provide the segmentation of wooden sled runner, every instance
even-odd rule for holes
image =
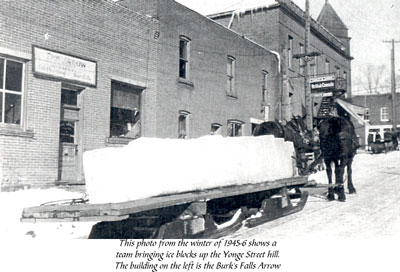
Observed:
[[[65,202],[35,207],[25,208],[22,215],[21,222],[75,222],[94,221],[98,222],[92,228],[89,238],[96,239],[142,239],[217,238],[228,235],[238,230],[244,224],[250,228],[264,223],[302,210],[307,200],[308,193],[299,191],[307,182],[307,177],[293,177],[285,179],[254,184],[238,185],[207,190],[160,196],[144,199],[118,203],[91,204],[75,200],[73,204]],[[296,190],[292,194],[287,191]]]

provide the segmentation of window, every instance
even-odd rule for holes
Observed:
[[[340,68],[339,67],[335,67],[336,69],[336,78],[340,78]]]
[[[369,119],[370,117],[370,113],[369,108],[366,108],[365,111],[364,120],[368,121],[371,119]]]
[[[228,56],[227,63],[227,94],[230,96],[237,97],[236,91],[235,88],[235,63],[236,61],[234,57],[230,56]]]
[[[179,77],[182,78],[187,79],[189,78],[189,74],[190,48],[190,39],[184,36],[180,36],[179,47]]]
[[[330,64],[329,60],[326,60],[325,63],[325,73],[328,74],[329,74],[330,70]]]
[[[311,60],[310,65],[310,69],[313,76],[316,76],[317,74],[317,70],[318,56],[316,56]]]
[[[22,102],[23,80],[24,63],[16,61],[6,58],[0,57],[0,123],[13,124],[21,125],[22,115]]]
[[[262,101],[264,104],[268,103],[268,73],[267,71],[263,71],[262,74],[263,78],[262,93]]]
[[[347,79],[347,72],[345,70],[343,73],[343,77],[346,81]]]
[[[141,94],[142,90],[129,85],[118,82],[113,81],[112,84],[111,110],[110,133],[110,137],[117,137],[136,138],[140,137],[141,133],[141,127],[140,106]]]
[[[303,57],[299,58],[299,73],[302,74],[304,73],[305,62],[303,58],[301,58]],[[300,43],[299,45],[300,49],[300,54],[304,54],[304,45]]]
[[[290,36],[288,36],[288,50],[287,48],[288,52],[288,67],[291,68],[292,68],[292,64],[293,52],[293,38]]]
[[[227,136],[231,137],[235,137],[242,136],[243,134],[243,130],[244,122],[237,120],[229,120],[228,123],[228,131]]]
[[[181,139],[187,139],[188,137],[189,125],[188,118],[190,114],[189,112],[185,111],[179,111],[178,124],[178,138]]]
[[[211,133],[209,134],[214,135],[222,135],[221,131],[222,125],[217,123],[213,123],[212,125],[211,123]]]
[[[381,113],[381,120],[382,122],[386,122],[389,121],[389,112],[387,107],[383,107],[380,109]]]

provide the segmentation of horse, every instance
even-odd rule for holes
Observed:
[[[321,153],[325,163],[329,184],[332,185],[332,168],[331,164],[335,163],[335,176],[336,184],[335,188],[329,186],[327,199],[331,201],[335,199],[335,193],[338,194],[338,201],[345,201],[346,197],[344,191],[344,183],[343,176],[345,167],[347,167],[348,189],[350,194],[357,193],[352,181],[352,162],[359,146],[353,123],[352,122],[342,117],[330,117],[319,123],[320,145]]]
[[[277,138],[284,138],[285,141],[289,141],[293,142],[296,153],[296,157],[297,167],[302,171],[306,171],[307,167],[307,163],[301,154],[308,152],[313,152],[311,134],[307,130],[304,123],[303,118],[299,116],[294,116],[288,123],[287,121],[285,125],[277,120],[264,122],[256,126],[253,132],[253,136],[272,135]]]

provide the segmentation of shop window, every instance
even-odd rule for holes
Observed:
[[[382,122],[386,122],[389,121],[389,112],[387,107],[382,107],[380,110],[381,116],[381,120]]]
[[[113,81],[112,84],[111,110],[110,125],[110,136],[113,137],[138,138],[141,134],[141,128],[140,105],[141,95],[142,89],[138,89],[133,86]]]
[[[24,63],[16,61],[6,58],[0,57],[0,123],[13,124],[21,124],[22,114],[22,103],[23,77]]]
[[[222,135],[221,131],[222,129],[222,125],[217,123],[213,123],[212,125],[211,123],[211,133],[209,134],[214,135]]]
[[[228,96],[237,97],[236,91],[235,88],[235,65],[236,61],[234,57],[230,56],[228,56],[227,61],[227,94]]]
[[[292,66],[293,50],[293,37],[289,36],[288,37],[288,50],[287,48],[288,52],[288,66],[291,70]]]
[[[268,73],[267,71],[263,71],[262,74],[263,79],[262,92],[262,101],[264,104],[268,103]]]
[[[179,112],[178,121],[178,138],[181,139],[186,139],[188,138],[189,126],[189,117],[190,113],[186,111],[181,111]]]
[[[228,123],[228,129],[227,136],[232,137],[244,136],[243,135],[243,130],[244,122],[237,120],[229,120]]]
[[[190,39],[184,36],[180,36],[179,47],[179,77],[184,79],[188,79],[189,78],[190,52]]]

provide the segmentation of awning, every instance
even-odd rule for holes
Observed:
[[[366,108],[359,106],[351,104],[340,99],[336,99],[336,102],[347,112],[354,118],[355,118],[360,125],[368,125],[369,123],[364,120],[360,115],[364,116]]]

